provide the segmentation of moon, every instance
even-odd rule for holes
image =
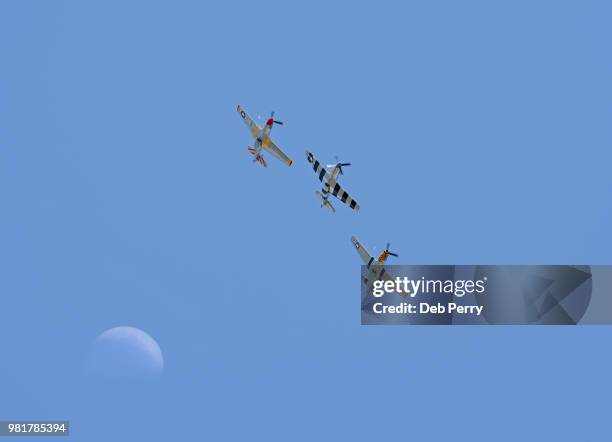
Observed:
[[[164,361],[160,346],[151,336],[142,330],[131,326],[120,326],[109,329],[97,336],[92,345],[88,363],[89,371],[98,375],[139,377],[146,376],[157,376],[162,374],[164,369]]]

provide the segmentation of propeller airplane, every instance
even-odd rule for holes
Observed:
[[[336,164],[327,165],[327,168],[332,169],[330,173],[323,164],[318,161],[311,152],[306,151],[306,157],[308,161],[313,167],[314,172],[317,174],[319,179],[323,184],[321,191],[315,192],[321,203],[321,207],[327,208],[333,212],[336,210],[329,200],[329,195],[331,194],[357,212],[360,208],[358,204],[337,182],[338,175],[343,175],[343,167],[351,166],[351,163],[342,163],[337,160]]]
[[[385,264],[389,256],[399,257],[399,255],[389,250],[390,246],[388,242],[385,249],[376,260],[357,239],[355,236],[351,236],[351,241],[365,265],[368,273],[363,279],[363,282],[369,289],[374,280],[391,280],[392,278],[385,268]]]
[[[292,161],[271,139],[269,135],[272,129],[273,125],[283,125],[284,122],[274,119],[274,112],[271,112],[270,118],[266,122],[263,128],[261,127],[238,105],[236,109],[247,126],[255,142],[253,146],[248,146],[248,150],[254,157],[254,162],[259,162],[262,166],[267,167],[267,163],[263,157],[262,149],[267,151],[289,166],[291,166]]]

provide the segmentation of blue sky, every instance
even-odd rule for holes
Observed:
[[[611,6],[600,2],[336,2],[209,2],[125,1],[12,1],[0,5],[0,198],[0,289],[3,302],[0,319],[0,418],[70,419],[74,440],[352,440],[469,438],[473,440],[607,440],[612,388],[609,327],[363,327],[359,325],[359,259],[349,243],[352,233],[377,252],[390,240],[402,264],[611,263],[610,131],[612,62],[609,56]],[[97,334],[118,325],[138,326],[152,335],[162,347],[167,370],[158,381],[95,381],[82,375],[82,360]],[[351,161],[342,182],[363,207],[358,215],[340,208],[334,217],[320,209],[314,194],[318,184],[303,155],[307,148],[324,161]],[[239,103],[253,115],[274,111],[286,124],[273,130],[274,139],[295,161],[290,169],[270,157],[268,170],[253,164],[247,149],[250,138],[235,110]]]

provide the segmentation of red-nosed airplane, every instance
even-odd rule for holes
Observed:
[[[269,135],[274,124],[282,125],[282,122],[274,119],[274,112],[272,112],[270,117],[262,129],[238,104],[237,110],[243,120],[247,126],[252,136],[255,141],[254,146],[248,146],[248,150],[254,157],[254,161],[259,161],[259,163],[265,167],[267,167],[267,163],[263,157],[262,148],[271,153],[290,167],[293,161],[277,146],[273,143]]]

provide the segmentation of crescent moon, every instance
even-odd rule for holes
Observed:
[[[164,361],[161,349],[157,342],[148,334],[142,330],[131,326],[120,326],[109,329],[97,336],[93,343],[88,365],[92,373],[116,376],[125,376],[160,375],[164,369]]]

